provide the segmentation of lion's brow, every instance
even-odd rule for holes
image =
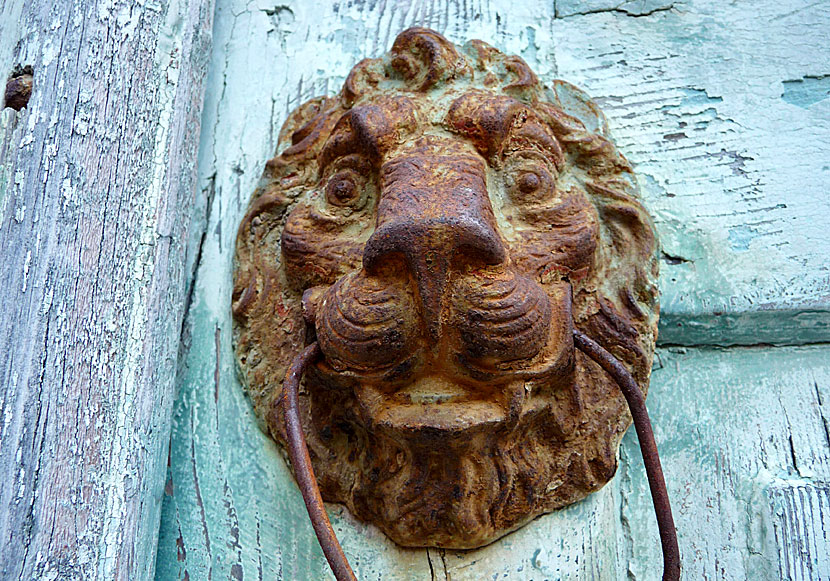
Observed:
[[[379,161],[386,149],[398,141],[401,134],[410,132],[415,126],[415,108],[407,97],[398,97],[356,107],[345,113],[336,124],[320,155],[320,164],[322,168],[338,157],[354,153],[364,154],[374,161]]]
[[[531,108],[516,99],[505,95],[495,95],[472,91],[462,95],[453,101],[448,110],[445,120],[451,131],[463,135],[472,141],[481,154],[488,158],[501,151],[504,145],[510,141],[527,121],[537,122],[540,127],[545,124]],[[534,132],[525,131],[524,138],[528,141],[535,143],[544,150],[554,150],[554,157],[559,157],[561,153],[553,135],[542,130]]]
[[[475,91],[471,91],[460,96],[451,103],[446,115],[446,120],[451,130],[471,138],[479,150],[484,149],[488,152],[499,149],[502,141],[506,139],[514,117],[518,113],[527,109],[519,100],[503,95],[496,95]]]

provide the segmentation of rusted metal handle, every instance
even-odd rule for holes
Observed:
[[[306,367],[321,354],[318,344],[314,342],[304,349],[292,362],[285,379],[283,392],[289,457],[313,527],[324,554],[337,581],[358,581],[337,539],[327,515],[312,466],[300,419],[298,391],[300,382]]]
[[[633,419],[639,442],[648,480],[660,535],[663,555],[663,581],[677,581],[680,577],[680,555],[672,513],[658,452],[643,394],[633,377],[619,360],[597,343],[575,328],[573,335],[575,345],[604,369],[617,383],[627,402]]]
[[[663,581],[677,581],[680,577],[680,556],[670,504],[657,449],[643,395],[632,375],[613,355],[578,330],[574,330],[574,342],[577,347],[602,367],[618,384],[629,406],[638,437],[655,510],[661,542],[664,562]],[[304,349],[293,361],[286,376],[283,392],[288,449],[293,469],[311,521],[321,547],[337,581],[357,581],[354,574],[330,524],[313,470],[299,415],[299,384],[306,367],[321,354],[318,344],[314,342]]]

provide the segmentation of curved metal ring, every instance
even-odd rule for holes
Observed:
[[[598,344],[578,330],[573,330],[574,342],[577,347],[598,364],[613,378],[620,388],[629,406],[639,441],[656,515],[663,553],[663,581],[678,581],[680,577],[680,556],[670,504],[657,449],[643,394],[632,376],[619,360]],[[313,470],[299,415],[299,384],[306,367],[321,354],[318,344],[314,342],[304,349],[293,361],[286,376],[283,393],[289,457],[313,527],[324,554],[337,581],[357,581],[354,574],[330,524]]]
[[[313,342],[300,353],[292,362],[285,379],[283,392],[286,430],[290,460],[313,527],[324,554],[337,581],[358,581],[354,574],[330,524],[313,470],[299,415],[299,400],[298,396],[299,384],[306,367],[321,354],[317,341]]]
[[[645,404],[645,399],[634,378],[619,360],[597,343],[576,329],[573,334],[575,345],[604,369],[617,383],[627,402],[633,419],[639,442],[648,480],[661,540],[663,559],[663,581],[676,581],[680,579],[680,555],[672,513],[658,452],[650,420]]]

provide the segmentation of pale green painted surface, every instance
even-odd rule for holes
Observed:
[[[601,102],[621,150],[636,164],[647,205],[655,217],[666,254],[662,267],[662,341],[687,345],[828,342],[830,338],[830,241],[824,217],[830,214],[830,103],[820,78],[830,72],[830,6],[762,1],[747,7],[709,3],[626,2],[617,10],[601,0],[547,3],[356,3],[331,7],[290,1],[279,7],[263,1],[219,0],[199,159],[206,228],[180,362],[169,477],[158,548],[157,579],[324,579],[328,573],[293,481],[275,446],[259,432],[236,379],[230,337],[230,274],[234,232],[287,112],[306,98],[336,91],[353,63],[388,48],[397,31],[416,23],[434,27],[456,42],[478,37],[526,59],[543,80],[563,78],[581,86]],[[829,494],[830,347],[660,348],[649,399],[678,524],[686,579],[830,579]],[[619,474],[607,487],[580,504],[540,519],[485,549],[466,553],[398,549],[375,529],[355,523],[341,507],[331,506],[330,515],[360,579],[658,579],[658,544],[634,433],[625,438]]]
[[[654,372],[649,402],[676,516],[686,579],[770,580],[779,579],[827,579],[830,574],[830,541],[825,532],[830,524],[830,447],[827,431],[830,395],[830,347],[815,346],[772,348],[661,348]],[[188,370],[174,420],[173,459],[160,540],[156,579],[212,579],[326,579],[327,570],[295,485],[275,446],[261,435],[230,371],[231,353],[226,334],[220,333],[221,377],[217,401],[212,387],[214,338],[211,334],[194,341],[193,348],[204,352],[203,365]],[[624,580],[630,569],[636,579],[659,579],[660,556],[657,533],[636,439],[632,431],[624,439],[619,473],[609,485],[580,504],[541,518],[483,550],[467,552],[402,550],[395,547],[378,530],[356,523],[341,507],[332,505],[328,512],[360,579],[431,579],[430,565],[438,579],[591,579]],[[198,475],[199,493],[195,488],[194,471]]]

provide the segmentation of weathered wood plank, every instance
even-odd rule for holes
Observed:
[[[185,248],[193,203],[200,114],[213,11],[212,2],[107,0],[72,3],[36,1],[4,2],[0,61],[3,80],[14,64],[34,67],[34,92],[26,110],[5,109],[0,117],[0,303],[0,447],[0,576],[4,579],[152,579],[167,450],[180,325],[185,307]]]
[[[824,482],[816,484],[808,483],[788,483],[771,488],[771,501],[774,513],[775,538],[779,553],[779,570],[780,578],[801,581],[830,578],[830,506],[830,483]]]
[[[830,417],[830,350],[825,345],[799,348],[663,349],[655,367],[649,403],[675,509],[686,578],[727,580],[830,579],[827,518],[827,492],[830,479],[830,439],[827,428]],[[639,467],[632,433],[626,435],[621,466],[622,517],[633,533],[628,537],[631,573],[638,579],[656,578],[654,564],[659,558],[659,548],[652,543],[657,528],[648,509],[649,498],[646,478]]]
[[[828,340],[830,329],[830,236],[818,216],[828,213],[827,187],[830,182],[830,101],[822,75],[830,74],[830,5],[805,2],[759,2],[751,6],[707,2],[669,3],[631,1],[616,8],[593,6],[599,13],[560,19],[554,30],[558,74],[581,85],[601,103],[622,151],[636,166],[647,204],[657,223],[663,247],[661,341],[670,343],[701,344],[805,343]],[[564,15],[579,12],[581,3],[559,0],[556,9]],[[650,17],[631,17],[642,12]]]
[[[287,113],[309,97],[336,92],[353,62],[388,48],[397,32],[414,23],[434,27],[456,42],[478,37],[525,58],[542,79],[564,78],[588,89],[602,103],[623,152],[638,165],[647,202],[664,240],[662,341],[690,343],[805,343],[829,338],[827,235],[814,217],[827,211],[829,100],[820,100],[820,89],[808,88],[795,96],[784,82],[820,74],[830,49],[824,39],[830,17],[824,8],[766,2],[751,8],[764,19],[750,19],[740,7],[706,3],[592,2],[589,10],[580,2],[359,2],[334,4],[221,0],[217,6],[199,166],[200,185],[211,203],[179,373],[170,468],[159,547],[157,579],[254,578],[319,579],[328,574],[295,486],[274,445],[260,434],[236,379],[230,337],[230,268],[236,227]],[[822,486],[827,455],[816,418],[826,422],[827,408],[816,406],[805,379],[812,366],[826,379],[826,350],[807,348],[671,352],[663,348],[650,399],[674,499],[689,579],[708,577],[775,579],[792,534],[801,534],[810,547],[823,547],[817,515],[802,514],[812,528],[806,533],[778,517],[783,505],[771,491],[790,484]],[[480,579],[506,573],[509,579],[657,579],[656,533],[633,433],[624,441],[622,474],[600,493],[571,508],[543,518],[485,549],[468,553],[401,551],[374,529],[355,523],[340,507],[329,507],[336,529],[361,579]],[[775,419],[779,409],[809,415],[810,422],[785,425]],[[802,473],[791,469],[790,435],[795,444]],[[739,417],[744,408],[756,415],[751,427]],[[690,400],[695,400],[694,431],[688,429]],[[747,353],[730,372],[731,353]],[[775,381],[766,382],[760,373],[776,369]],[[817,557],[812,572],[825,567]]]

